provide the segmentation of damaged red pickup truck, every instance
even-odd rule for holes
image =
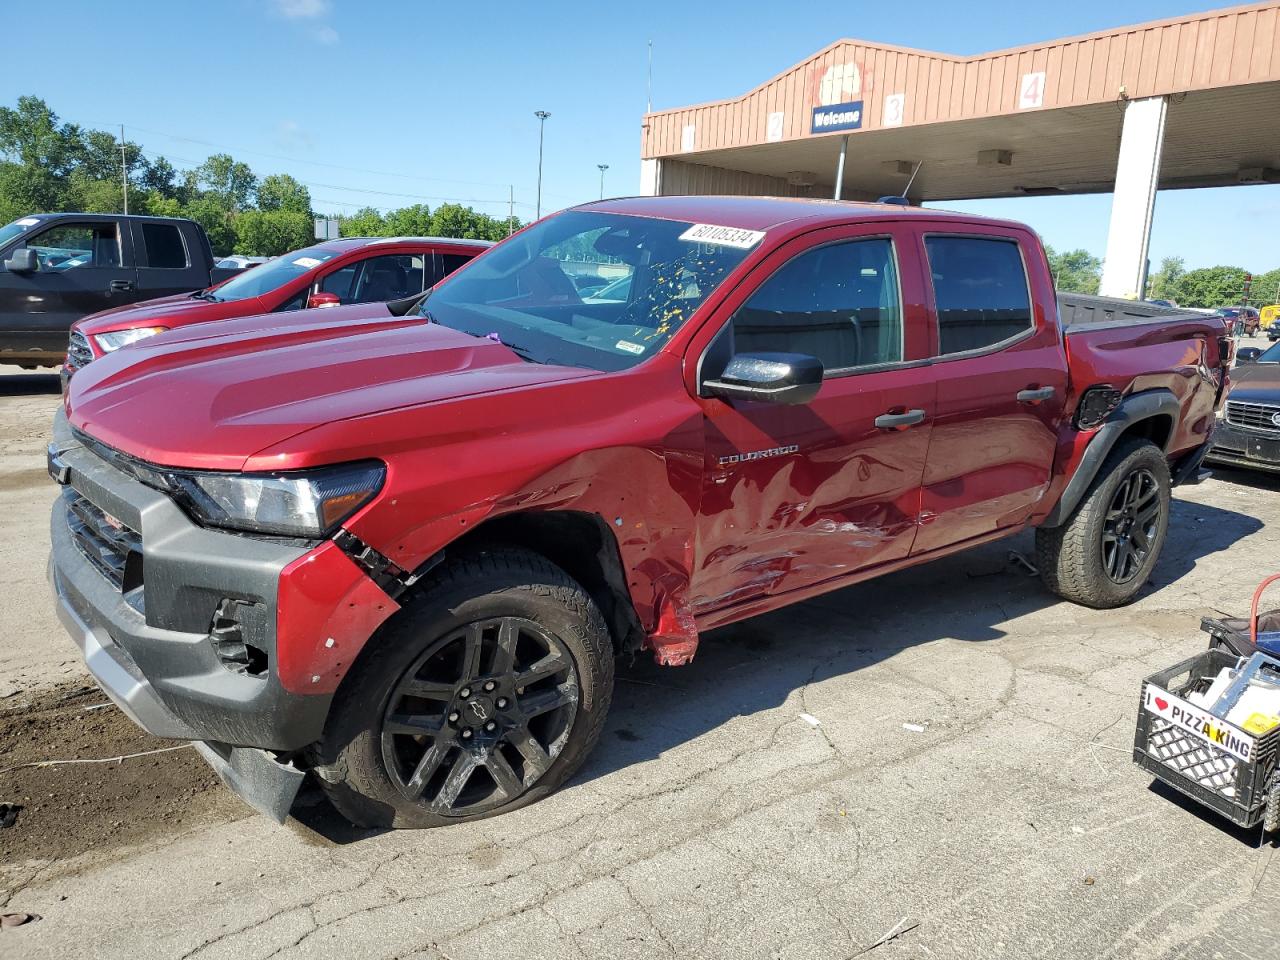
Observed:
[[[258,809],[283,819],[304,776],[313,774],[343,814],[361,825],[432,826],[508,810],[547,795],[575,771],[599,738],[611,695],[615,655],[643,648],[671,666],[693,660],[701,631],[1035,526],[1040,573],[1058,595],[1097,608],[1125,603],[1144,586],[1166,537],[1171,485],[1197,477],[1226,378],[1222,320],[1194,314],[1061,325],[1050,272],[1036,235],[1017,224],[897,206],[755,198],[691,197],[606,200],[548,217],[493,248],[437,286],[402,318],[354,307],[198,325],[153,337],[98,360],[73,377],[49,453],[50,473],[65,487],[53,510],[51,578],[60,615],[105,691],[146,730],[195,742],[225,780]]]

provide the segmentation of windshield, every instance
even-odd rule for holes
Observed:
[[[0,247],[4,247],[12,240],[40,223],[39,218],[27,217],[15,221],[0,228]]]
[[[1266,363],[1280,363],[1280,341],[1271,346],[1259,356],[1257,362]]]
[[[564,364],[600,370],[619,370],[638,364],[659,350],[760,240],[764,234],[653,218],[572,210],[543,221],[485,254],[438,285],[416,310],[439,324],[476,336],[500,340],[531,362]],[[585,297],[578,291],[585,278],[605,278],[607,287]],[[696,232],[717,242],[703,242],[691,236]]]
[[[222,301],[237,301],[259,296],[272,291],[302,276],[311,270],[336,256],[335,252],[314,246],[287,254],[236,276],[214,290],[209,297]]]

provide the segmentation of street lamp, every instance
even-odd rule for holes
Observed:
[[[600,199],[603,200],[604,188],[604,175],[609,167],[607,164],[598,164],[597,166],[600,172]]]
[[[550,113],[544,110],[537,110],[534,115],[540,120],[538,167],[537,202],[535,219],[540,219],[541,213],[542,171],[543,159],[543,144],[545,124],[545,120],[550,117]]]

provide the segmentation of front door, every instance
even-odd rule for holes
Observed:
[[[132,266],[131,246],[114,221],[59,221],[25,239],[24,247],[36,251],[40,269],[30,273],[15,273],[0,269],[0,315],[9,336],[4,337],[14,348],[64,352],[70,325],[80,318],[107,308],[133,302],[137,275]]]
[[[1059,333],[1053,289],[1032,289],[1025,264],[1039,252],[1029,235],[983,234],[966,224],[965,235],[926,232],[923,238],[936,324],[937,356],[934,366],[937,386],[937,410],[924,477],[920,531],[912,552],[926,553],[1024,523],[1049,487],[1055,455],[1058,428],[1066,392],[1066,360]]]
[[[817,356],[826,370],[823,386],[811,403],[791,406],[739,400],[705,400],[705,463],[692,592],[695,613],[809,586],[908,555],[917,529],[920,487],[934,412],[933,384],[927,367],[916,362],[928,354],[928,332],[918,273],[899,269],[901,245],[911,237],[894,227],[868,225],[822,231],[785,246],[755,274],[764,278],[734,312],[708,355],[783,352]],[[720,337],[732,338],[726,349]]]

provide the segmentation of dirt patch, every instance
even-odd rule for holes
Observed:
[[[0,865],[16,866],[28,861],[56,861],[138,844],[154,835],[250,816],[248,809],[224,788],[207,764],[190,748],[103,764],[72,764],[41,767],[21,766],[48,760],[108,758],[176,746],[175,742],[156,739],[143,732],[113,705],[87,710],[107,701],[104,694],[79,682],[48,690],[30,701],[0,709],[0,804],[22,805],[12,827],[0,829]]]

